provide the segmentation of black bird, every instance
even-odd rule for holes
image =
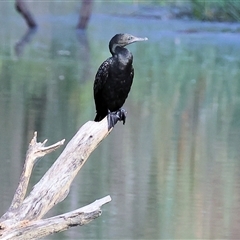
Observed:
[[[109,49],[112,55],[112,56],[103,62],[99,68],[97,73],[95,77],[94,86],[94,95],[96,110],[96,116],[94,121],[101,121],[104,117],[108,115],[108,129],[112,128],[118,120],[123,121],[123,125],[125,123],[126,113],[124,109],[121,109],[125,101],[128,96],[133,80],[134,74],[134,70],[132,65],[133,59],[132,53],[128,49],[124,48],[125,46],[135,42],[149,40],[146,38],[139,38],[126,33],[124,34],[117,34],[110,40],[109,45]]]

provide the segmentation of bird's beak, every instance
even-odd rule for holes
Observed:
[[[148,40],[148,38],[147,37],[143,38],[137,37],[133,37],[132,42],[133,44],[133,42],[144,41]]]

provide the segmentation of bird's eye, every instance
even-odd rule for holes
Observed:
[[[130,35],[128,38],[129,42],[132,38]]]

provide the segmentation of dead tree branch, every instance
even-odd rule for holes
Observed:
[[[35,164],[38,158],[42,157],[47,154],[50,153],[58,148],[63,145],[65,140],[60,141],[50,146],[46,147],[45,148],[46,139],[42,144],[41,142],[37,142],[37,132],[34,132],[34,136],[29,145],[25,163],[24,165],[22,174],[20,178],[19,184],[16,191],[10,207],[8,210],[12,212],[13,210],[18,208],[22,203],[26,194],[27,188],[34,164]]]
[[[10,232],[8,232],[6,236],[3,235],[1,239],[6,239],[4,240],[12,239],[16,240],[37,239],[42,238],[50,234],[60,232],[68,229],[74,226],[79,226],[87,224],[93,220],[101,215],[101,211],[100,207],[105,204],[111,201],[110,195],[105,197],[94,202],[86,206],[65,214],[42,220],[32,221],[28,224],[26,223]]]
[[[72,182],[76,175],[88,158],[91,153],[99,144],[112,130],[108,131],[108,126],[107,117],[100,122],[96,122],[90,121],[83,125],[76,134],[69,142],[64,150],[52,166],[41,179],[33,188],[29,195],[25,198],[27,188],[34,164],[36,163],[37,158],[41,157],[53,151],[64,144],[64,140],[47,147],[45,147],[46,140],[42,143],[37,141],[37,134],[35,133],[33,138],[29,145],[26,158],[25,163],[18,187],[13,198],[11,205],[6,213],[0,219],[0,239],[36,239],[42,236],[46,236],[55,232],[62,231],[72,226],[82,225],[87,223],[100,215],[100,207],[111,200],[109,196],[78,210],[52,218],[41,220],[46,213],[54,206],[58,203],[64,200],[67,196]],[[34,231],[39,233],[33,237]]]

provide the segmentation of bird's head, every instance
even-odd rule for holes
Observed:
[[[136,37],[130,34],[125,33],[123,34],[117,34],[110,40],[109,45],[109,49],[112,54],[114,54],[116,49],[116,47],[125,47],[125,46],[135,42],[141,41],[145,41],[149,39],[147,38],[142,38]]]

